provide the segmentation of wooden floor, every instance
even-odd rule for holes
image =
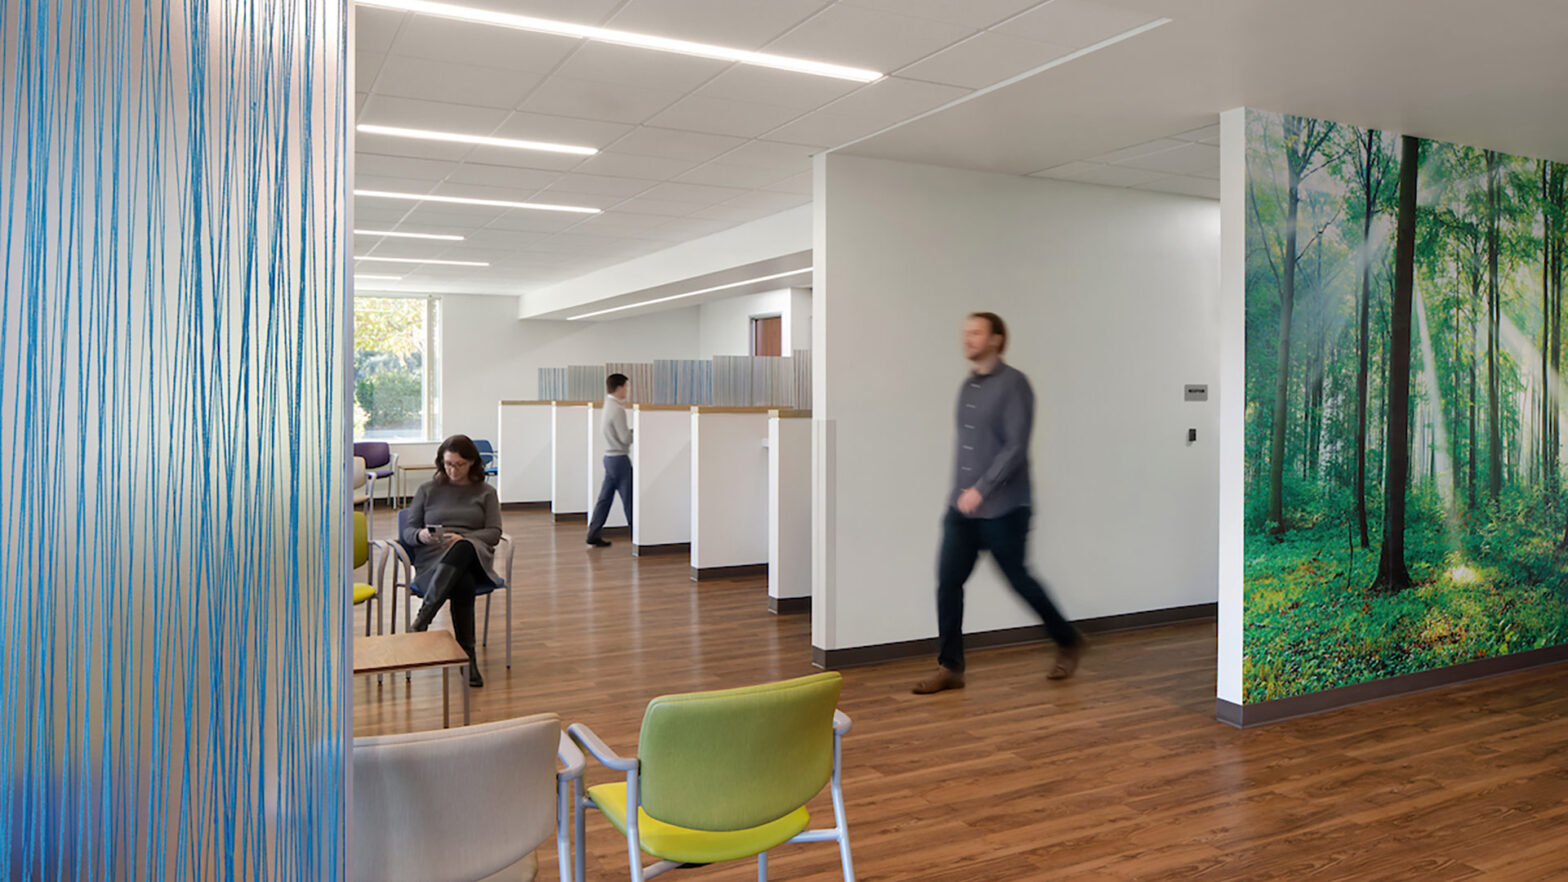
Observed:
[[[907,687],[934,665],[927,659],[846,670],[842,707],[856,722],[844,745],[845,787],[857,874],[861,880],[951,880],[1297,879],[1568,880],[1568,665],[1542,669],[1248,731],[1235,730],[1214,721],[1214,626],[1206,623],[1104,635],[1070,682],[1046,681],[1046,651],[1032,646],[971,653],[968,689],[924,698],[910,695]],[[508,512],[506,526],[517,541],[514,668],[504,669],[500,605],[483,662],[488,685],[474,694],[474,722],[547,711],[593,726],[614,747],[631,754],[646,701],[659,694],[748,684],[811,673],[809,617],[770,615],[763,579],[691,583],[685,557],[632,558],[624,540],[601,552],[584,550],[581,525],[554,526],[544,513]],[[439,727],[439,677],[427,672],[377,685],[373,676],[355,679],[356,735]],[[817,881],[839,878],[834,847],[789,845],[772,853],[771,879]],[[603,819],[590,812],[588,879],[626,879],[624,843]],[[755,880],[755,865],[739,863],[676,872],[667,879]],[[555,879],[553,844],[541,851],[542,879]],[[813,816],[831,818],[825,797],[817,799]],[[929,602],[924,587],[912,586],[910,602]],[[610,779],[590,765],[591,781]]]

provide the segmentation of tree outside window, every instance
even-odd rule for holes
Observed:
[[[435,298],[355,297],[355,438],[391,440],[423,440],[436,435],[436,409],[433,355],[438,302]]]

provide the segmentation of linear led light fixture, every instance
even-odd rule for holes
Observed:
[[[637,33],[486,10],[427,0],[358,0],[359,5],[432,15],[476,23],[700,57],[865,83],[877,81],[885,75],[876,71],[791,57]]]
[[[359,132],[422,140],[458,143],[588,156],[598,153],[596,148],[591,147],[495,137],[377,125],[361,124],[356,127]]]
[[[429,264],[459,266],[488,267],[488,262],[452,260],[408,258],[370,256],[355,256],[354,259],[358,261],[366,261],[417,264]]]
[[[376,230],[362,229],[355,229],[353,234],[360,235],[444,241],[463,241],[465,237],[453,234],[433,234]]]
[[[719,291],[811,272],[813,267],[794,270],[725,284],[702,289],[614,307],[569,317],[569,321],[591,318],[630,309],[648,306]]]
[[[452,204],[473,205],[590,214],[599,214],[602,209],[585,207],[552,204],[431,195],[427,194],[393,192],[357,189],[353,191],[355,196],[436,202]]]

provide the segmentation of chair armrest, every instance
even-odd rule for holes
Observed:
[[[849,732],[852,726],[852,722],[850,717],[841,711],[836,709],[834,715],[834,720],[833,731],[836,736],[841,736]]]
[[[602,764],[608,768],[619,771],[634,771],[639,767],[636,757],[622,757],[609,748],[593,731],[584,724],[570,725],[567,731],[578,744]]]
[[[394,475],[398,469],[399,457],[399,453],[395,452],[390,452],[390,465]]]
[[[557,775],[558,783],[563,785],[572,780],[581,779],[586,767],[586,760],[582,753],[577,746],[564,731],[560,737],[557,754],[558,759],[564,767]]]
[[[513,540],[509,533],[503,532],[499,541],[505,545],[506,551],[505,555],[506,567],[505,577],[506,588],[510,591],[513,584],[513,566],[515,547]]]

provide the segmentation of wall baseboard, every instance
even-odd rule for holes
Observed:
[[[578,522],[586,524],[588,520],[588,512],[575,512],[573,513],[553,513],[553,522],[557,524]]]
[[[769,611],[775,614],[788,614],[809,613],[811,609],[811,596],[783,598],[769,596]]]
[[[726,579],[748,578],[758,576],[766,576],[768,572],[768,564],[757,564],[723,567],[691,568],[691,581],[698,582]]]
[[[813,665],[825,669],[850,667],[918,657],[935,656],[939,644],[936,636],[914,640],[830,650],[813,646]],[[1217,615],[1217,602],[1075,620],[1074,625],[1084,632],[1091,634],[1160,626],[1200,620],[1213,620]],[[966,650],[994,648],[1045,642],[1047,638],[1039,625],[965,634]]]
[[[683,543],[672,543],[649,545],[632,545],[632,552],[634,557],[671,555],[680,554],[690,554],[690,542]]]
[[[1242,705],[1222,699],[1216,700],[1216,716],[1219,721],[1240,728],[1249,728],[1380,700],[1407,695],[1568,661],[1568,644],[1468,662],[1452,666],[1390,677],[1309,694]]]
[[[549,510],[551,503],[548,501],[537,501],[535,502],[503,502],[500,506],[503,511],[518,511],[541,510]]]

